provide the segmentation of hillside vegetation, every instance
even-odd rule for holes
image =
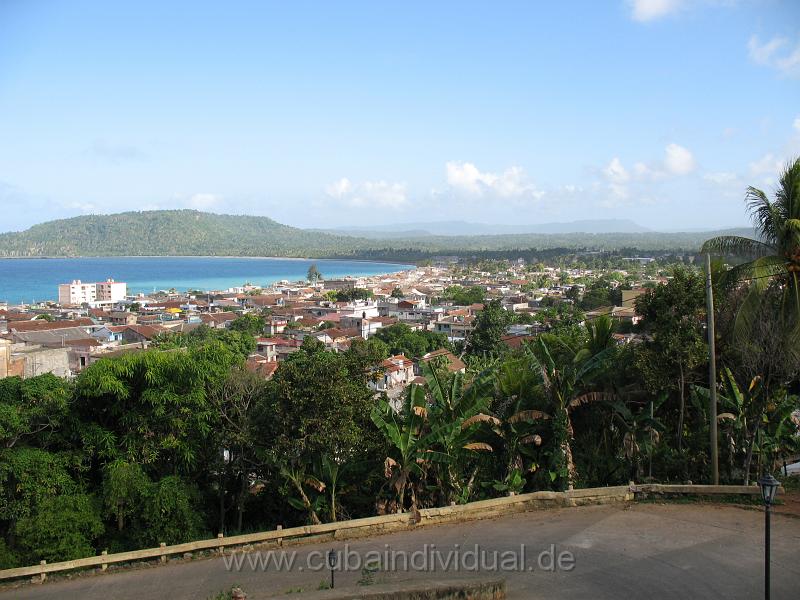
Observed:
[[[388,237],[384,239],[355,237],[289,227],[266,217],[237,215],[220,215],[190,210],[133,212],[107,215],[89,215],[42,223],[24,231],[0,234],[0,257],[23,257],[189,255],[227,256],[330,257],[421,259],[437,254],[456,254],[554,248],[597,250],[636,249],[643,251],[676,250],[696,252],[712,232],[670,233],[613,233],[509,234],[501,235]]]

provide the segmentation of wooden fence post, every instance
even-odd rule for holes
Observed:
[[[164,542],[161,542],[160,545],[161,550],[161,554],[160,559],[162,563],[165,563],[167,558],[165,549],[166,545]]]
[[[224,538],[224,534],[223,533],[219,533],[217,537],[220,542],[218,547],[218,550],[219,554],[224,554],[224,546],[221,542]]]
[[[101,568],[102,571],[106,571],[108,567],[108,564],[106,563],[102,563]],[[108,553],[107,550],[103,550],[101,553],[102,556],[107,556]]]
[[[277,541],[278,546],[282,546],[283,538],[278,536]],[[277,531],[281,531],[283,529],[282,525],[278,524],[276,528]]]
[[[42,583],[45,582],[46,578],[47,578],[47,574],[46,574],[43,569],[40,575],[40,580]],[[41,560],[40,563],[41,566],[45,566],[48,562],[45,560]]]

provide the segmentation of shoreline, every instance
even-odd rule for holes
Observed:
[[[390,264],[418,266],[411,263],[396,262],[389,260],[381,260],[357,258],[328,258],[294,257],[257,256],[225,255],[96,255],[88,256],[0,256],[0,260],[74,260],[97,259],[134,259],[151,258],[188,259],[237,259],[260,260],[285,260],[308,261],[333,261],[356,262],[375,264]]]
[[[125,256],[104,256],[102,257],[60,257],[56,258],[38,257],[24,257],[36,260],[75,260],[92,259],[103,260],[126,259],[151,259],[155,258],[172,259],[193,259],[204,260],[216,258],[226,260],[244,258],[255,261],[302,261],[321,264],[330,263],[352,263],[353,271],[342,275],[332,275],[329,279],[355,278],[378,279],[400,275],[416,269],[418,265],[407,263],[371,260],[331,259],[315,259],[272,257],[200,256]],[[139,294],[149,295],[156,291],[162,291],[175,288],[178,293],[184,293],[194,289],[201,289],[204,293],[215,292],[224,292],[224,290],[245,285],[250,281],[245,279],[245,283],[239,282],[229,284],[225,287],[204,289],[202,284],[195,285],[186,283],[175,285],[169,282],[163,286],[157,286],[151,291],[150,286],[143,288],[135,282],[129,285],[127,292],[127,297],[133,297]],[[274,286],[285,280],[291,285],[298,285],[306,281],[302,278],[293,279],[277,275],[270,275],[270,279],[256,286],[266,289]],[[43,298],[34,302],[22,300],[16,301],[0,297],[0,302],[9,306],[18,306],[58,302],[53,298]],[[366,274],[358,274],[358,264],[365,265],[385,265],[386,269],[376,273]],[[22,260],[22,257],[2,257],[11,260]]]

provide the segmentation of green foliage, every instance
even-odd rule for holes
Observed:
[[[749,293],[747,301],[743,303],[737,315],[736,335],[740,338],[747,337],[754,325],[758,307],[766,290],[771,287],[780,287],[783,296],[780,311],[774,316],[783,319],[785,328],[782,335],[791,335],[795,344],[800,340],[800,157],[786,164],[780,176],[772,202],[763,191],[752,186],[748,188],[745,200],[758,239],[730,235],[717,237],[706,241],[701,251],[746,260],[725,273],[720,282],[725,287],[745,283]]]
[[[493,300],[485,305],[476,318],[474,324],[474,328],[467,341],[467,348],[470,353],[477,354],[497,351],[500,349],[501,339],[506,334],[507,330],[513,319],[512,314],[505,310],[499,300]]]
[[[198,491],[177,476],[168,476],[156,483],[146,498],[142,510],[142,518],[146,527],[141,531],[143,543],[152,546],[164,541],[168,545],[199,538],[205,528],[198,510]]]
[[[478,303],[484,303],[486,296],[486,292],[485,288],[475,286],[466,288],[458,285],[448,286],[444,291],[441,299],[450,301],[454,304],[460,306],[467,306]]]
[[[242,315],[234,320],[230,323],[229,330],[235,332],[240,332],[246,335],[253,336],[259,336],[263,334],[265,325],[263,317],[252,313],[248,313]]]
[[[339,290],[333,290],[331,295],[332,299],[338,302],[350,302],[356,300],[368,300],[374,297],[374,295],[372,291],[366,289],[353,287],[354,288],[346,288]]]
[[[429,352],[442,348],[449,348],[450,346],[445,335],[425,330],[419,331],[412,330],[409,326],[403,323],[398,323],[388,327],[380,328],[372,338],[385,342],[391,355],[402,354],[410,358],[417,358]]]
[[[42,445],[46,445],[53,434],[61,425],[69,410],[70,388],[67,383],[51,374],[46,374],[24,380],[18,377],[7,377],[0,380],[0,445],[11,448],[19,442],[37,442]]]
[[[80,434],[88,452],[96,453],[106,461],[122,460],[152,465],[161,472],[167,472],[176,465],[191,465],[197,461],[203,448],[204,439],[210,431],[214,413],[207,397],[210,385],[224,376],[236,360],[234,353],[221,343],[183,351],[158,352],[150,351],[127,354],[112,360],[102,359],[83,371],[76,381],[76,404],[79,412],[89,424]]]
[[[78,486],[71,474],[80,466],[76,464],[77,456],[65,453],[56,453],[32,447],[19,447],[0,450],[0,521],[12,522],[31,515],[46,500],[52,496],[70,494],[78,492]]]
[[[270,455],[288,460],[296,460],[305,465],[311,464],[315,458],[327,453],[345,460],[359,453],[369,437],[365,430],[371,427],[369,412],[373,402],[372,393],[366,386],[368,374],[363,368],[363,363],[345,355],[325,351],[318,342],[310,347],[305,344],[299,351],[291,354],[274,375],[267,390],[267,409],[263,416],[263,426],[272,441],[268,450]]]
[[[92,499],[84,494],[60,494],[42,499],[34,512],[19,519],[14,528],[16,541],[24,557],[30,562],[45,560],[52,562],[81,558],[95,554],[93,542],[103,532],[103,526],[96,506]]]
[[[323,279],[322,274],[315,263],[310,265],[308,269],[306,279],[312,284],[316,284],[319,280]]]

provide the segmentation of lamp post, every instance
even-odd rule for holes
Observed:
[[[337,559],[335,550],[329,550],[327,555],[329,570],[330,568],[330,576],[331,580],[330,585],[331,589],[334,589],[334,569],[336,565]]]
[[[773,503],[780,483],[770,474],[764,476],[758,481],[765,506],[765,596],[765,600],[770,600],[770,547],[771,543],[770,536],[770,523],[771,507]]]

